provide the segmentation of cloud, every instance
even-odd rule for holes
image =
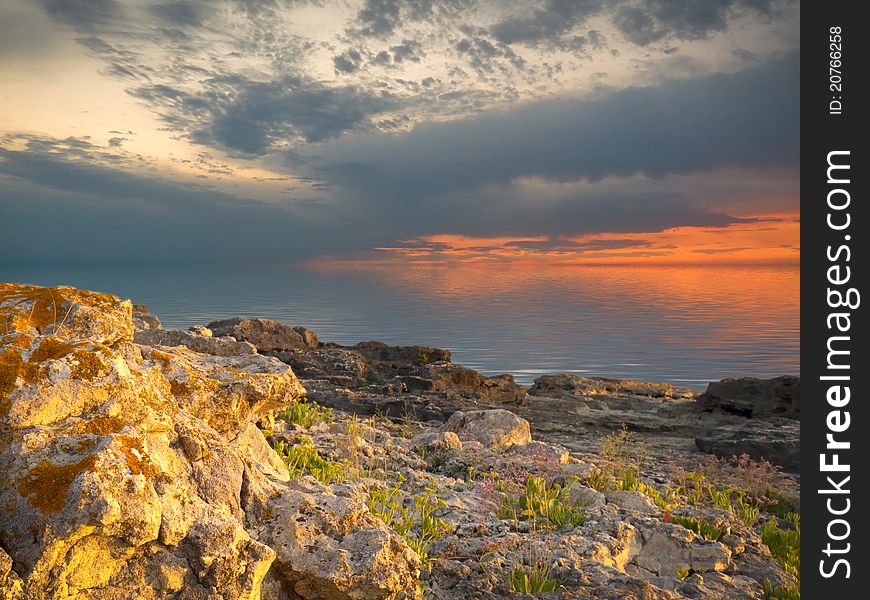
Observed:
[[[796,54],[768,66],[692,80],[664,82],[656,87],[627,89],[584,100],[559,100],[540,102],[500,112],[489,112],[459,121],[422,125],[405,135],[363,136],[318,148],[317,175],[341,187],[349,200],[389,214],[404,227],[453,231],[458,226],[475,232],[508,230],[514,233],[584,230],[630,231],[649,223],[652,228],[671,224],[724,224],[728,219],[702,209],[703,202],[665,193],[645,198],[643,193],[608,189],[588,197],[572,197],[570,192],[551,201],[534,201],[536,189],[518,190],[517,181],[530,178],[557,183],[643,176],[653,178],[731,168],[766,169],[797,166],[799,159],[799,64]]]
[[[390,50],[392,53],[394,62],[400,63],[406,60],[413,62],[420,62],[424,55],[425,55],[422,44],[414,40],[404,39],[401,44],[391,47]]]
[[[362,66],[363,58],[359,51],[352,49],[348,49],[343,53],[334,57],[333,62],[336,71],[343,73],[353,73],[359,70]]]
[[[371,117],[396,107],[399,101],[386,93],[366,90],[353,86],[328,87],[314,80],[290,76],[272,81],[253,81],[238,74],[207,79],[201,92],[190,92],[161,84],[141,87],[132,93],[154,108],[169,125],[185,133],[197,144],[212,145],[245,154],[256,155],[266,153],[277,145],[295,141],[318,142],[339,136],[347,132],[372,128]]]
[[[730,21],[739,16],[748,14],[757,17],[769,17],[776,12],[778,3],[774,0],[644,0],[640,2],[624,3],[618,7],[613,18],[614,25],[629,41],[642,46],[667,38],[686,40],[705,39],[714,33],[727,31]]]
[[[494,38],[504,44],[524,43],[533,44],[541,42],[553,42],[578,25],[584,23],[589,17],[598,13],[603,3],[599,0],[547,0],[538,8],[532,10],[530,14],[519,16],[510,16],[496,23],[490,27],[490,31]]]
[[[210,12],[210,6],[200,1],[192,0],[176,0],[148,7],[149,10],[168,26],[182,26],[197,27],[201,26]]]
[[[511,237],[528,252],[572,248],[571,236],[609,232],[616,251],[622,236],[680,226],[725,227],[749,209],[788,206],[796,192],[780,183],[797,168],[799,149],[798,54],[733,74],[708,74],[735,64],[756,65],[790,44],[782,38],[757,44],[763,21],[786,4],[761,0],[620,0],[616,2],[544,0],[515,3],[420,0],[368,0],[358,12],[324,11],[323,27],[307,31],[295,11],[326,6],[302,0],[44,1],[27,30],[61,31],[88,51],[82,62],[98,57],[112,85],[133,97],[104,108],[108,116],[89,137],[19,135],[0,141],[3,252],[26,256],[30,244],[47,253],[93,254],[101,252],[98,241],[115,244],[129,255],[148,255],[156,239],[196,256],[249,257],[270,253],[296,258],[361,251],[440,233]],[[134,153],[151,151],[160,136],[176,138],[160,163]],[[738,18],[748,28],[704,45],[690,43],[731,27]],[[166,131],[149,130],[149,117],[124,119],[141,109],[140,103],[161,119]],[[594,70],[606,68],[615,87],[592,89]],[[197,180],[162,170],[167,164],[215,178]],[[588,68],[580,55],[617,61],[618,66]],[[712,173],[735,172],[741,180],[723,186]],[[255,202],[238,190],[254,190],[272,203]],[[697,57],[719,49],[723,58],[715,64]],[[136,223],[149,230],[123,237]],[[282,177],[306,184],[282,187]],[[126,124],[141,134],[127,139]],[[546,242],[524,242],[523,237],[542,237]],[[665,61],[661,53],[679,46]]]
[[[105,24],[120,18],[123,13],[123,5],[115,0],[41,0],[47,13],[55,20],[72,25],[78,28],[87,30],[95,26]]]
[[[529,250],[545,253],[571,253],[578,254],[584,252],[632,248],[648,247],[652,244],[646,240],[624,239],[602,239],[582,241],[575,241],[564,239],[553,239],[541,241],[516,241],[505,243],[505,247]]]
[[[507,71],[505,64],[509,64],[519,71],[525,67],[525,60],[514,52],[511,48],[503,44],[495,45],[487,39],[482,37],[472,36],[461,40],[456,44],[455,49],[459,55],[465,56],[470,66],[482,75],[492,74],[496,69]]]

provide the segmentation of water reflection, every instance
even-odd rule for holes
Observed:
[[[0,279],[45,284],[68,284],[115,293],[149,305],[168,326],[185,326],[234,315],[261,316],[314,328],[323,340],[347,343],[376,338],[391,343],[417,343],[449,348],[458,361],[487,373],[510,372],[526,383],[543,372],[574,372],[668,381],[701,387],[709,380],[740,375],[770,376],[799,372],[799,267],[725,267],[602,266],[535,268],[433,266],[306,269],[276,264],[245,265],[42,266],[0,266]]]

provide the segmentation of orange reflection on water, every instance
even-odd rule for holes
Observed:
[[[800,269],[798,265],[610,265],[554,266],[523,264],[412,263],[396,264],[321,265],[317,268],[336,273],[347,270],[388,288],[399,302],[422,302],[440,312],[451,311],[472,323],[505,328],[505,344],[540,353],[528,361],[535,366],[545,361],[548,350],[555,347],[563,355],[576,355],[576,367],[607,375],[651,376],[656,379],[702,382],[727,376],[774,375],[799,372]]]

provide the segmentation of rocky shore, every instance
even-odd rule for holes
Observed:
[[[109,295],[73,289],[0,284],[0,595],[0,599],[417,599],[502,598],[526,593],[553,598],[621,599],[738,598],[799,598],[799,565],[789,553],[799,541],[799,381],[792,377],[714,381],[703,394],[670,385],[558,374],[542,376],[527,390],[508,375],[489,377],[452,362],[446,349],[365,342],[350,347],[321,342],[312,330],[261,319],[235,318],[182,330],[164,329],[145,307]]]

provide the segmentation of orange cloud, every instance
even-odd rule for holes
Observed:
[[[798,215],[745,216],[738,222],[725,227],[680,227],[652,233],[605,233],[554,239],[545,236],[519,237],[474,237],[452,234],[439,234],[401,242],[395,246],[376,248],[374,252],[348,259],[320,259],[321,263],[435,263],[499,263],[539,265],[626,264],[765,264],[798,263],[800,248],[800,224]]]

